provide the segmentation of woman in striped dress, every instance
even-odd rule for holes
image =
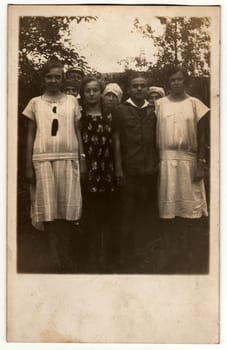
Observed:
[[[48,230],[51,234],[50,242],[52,246],[52,252],[55,258],[59,258],[57,244],[59,244],[56,234],[59,223],[56,225],[55,220],[65,220],[74,222],[80,218],[82,203],[80,183],[80,173],[86,171],[83,157],[79,156],[84,153],[78,124],[80,117],[79,105],[75,97],[70,95],[66,95],[60,91],[63,80],[63,68],[60,62],[50,61],[44,66],[43,70],[45,89],[43,95],[34,98],[30,100],[22,114],[28,118],[26,176],[31,184],[31,217],[33,226],[38,229],[48,228]]]

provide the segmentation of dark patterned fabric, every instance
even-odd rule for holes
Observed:
[[[86,157],[88,176],[88,191],[95,193],[109,192],[113,192],[115,188],[114,183],[114,164],[113,151],[112,128],[112,118],[111,114],[106,116],[102,115],[83,115],[81,122],[83,127],[81,128],[84,150]]]

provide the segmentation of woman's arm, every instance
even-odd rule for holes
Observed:
[[[207,145],[206,134],[208,118],[209,112],[201,118],[197,124],[197,167],[195,175],[194,180],[197,181],[201,180],[204,176],[205,175],[206,161]]]
[[[124,185],[125,181],[124,175],[122,167],[122,158],[121,151],[120,136],[118,131],[115,131],[113,134],[114,150],[115,168],[117,183],[120,187],[120,185]]]
[[[33,167],[32,158],[33,152],[33,148],[36,132],[36,125],[34,121],[32,120],[28,120],[27,142],[26,157],[26,170],[25,172],[27,180],[33,184],[35,184],[35,173]]]
[[[87,169],[86,165],[86,161],[84,152],[82,139],[79,124],[80,123],[76,121],[75,124],[75,132],[77,137],[79,150],[79,154],[80,170],[81,176],[82,176],[86,175]]]

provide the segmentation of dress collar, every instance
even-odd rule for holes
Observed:
[[[129,98],[126,100],[126,102],[139,109],[142,109],[148,106],[149,106],[149,104],[147,100],[144,100],[144,104],[140,107],[135,104],[132,100],[133,99]]]

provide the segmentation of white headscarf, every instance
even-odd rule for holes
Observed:
[[[123,94],[123,92],[119,85],[116,83],[110,83],[108,84],[107,84],[103,92],[103,96],[104,96],[109,93],[111,92],[115,95],[117,96],[117,97],[120,104]]]
[[[165,95],[164,89],[160,87],[152,86],[148,88],[148,94],[156,92],[154,93],[157,93],[162,97],[166,96]]]

